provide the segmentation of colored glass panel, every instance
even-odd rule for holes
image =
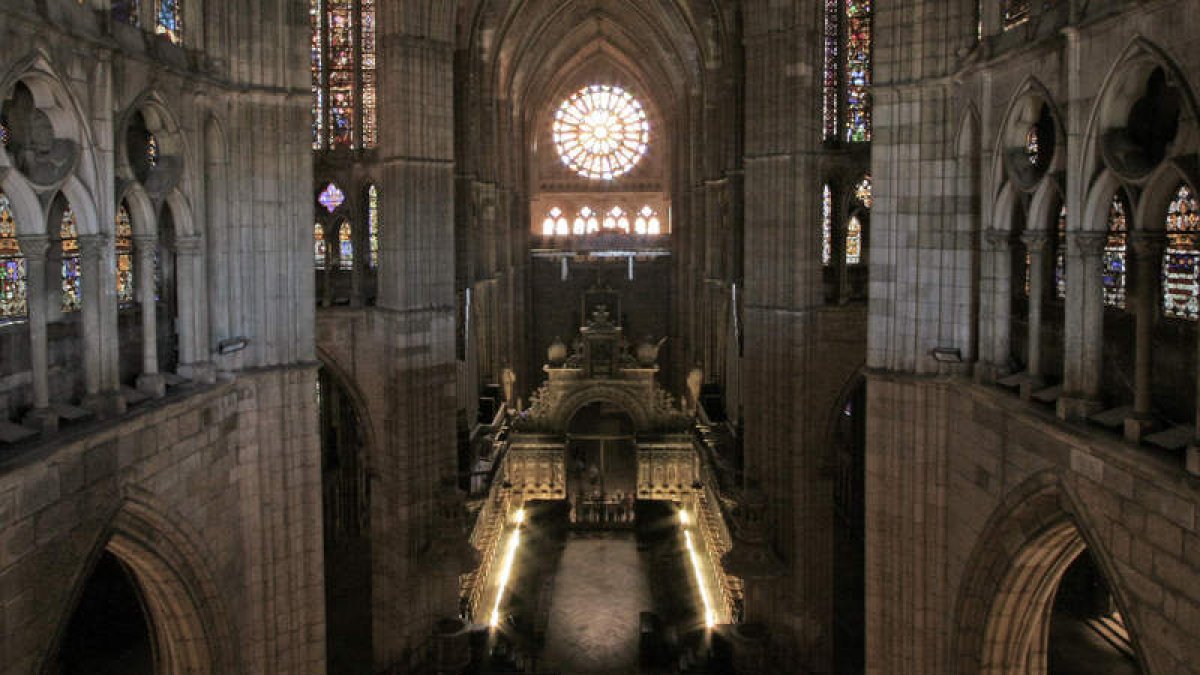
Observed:
[[[873,35],[872,0],[846,0],[846,12],[847,26],[845,72],[846,103],[845,108],[847,141],[852,142],[865,142],[871,140],[871,100],[870,89],[872,78],[872,65],[871,58]]]
[[[379,203],[378,189],[374,185],[370,185],[367,192],[368,200],[368,210],[367,214],[369,246],[369,264],[371,269],[377,269],[378,265],[380,240]]]
[[[182,9],[180,0],[157,0],[156,11],[156,24],[155,33],[165,35],[172,43],[179,44],[182,40],[183,23],[182,18]]]
[[[351,224],[347,221],[343,221],[338,231],[339,249],[339,269],[348,271],[353,269],[354,259],[353,233]]]
[[[1163,307],[1165,316],[1194,320],[1200,317],[1200,208],[1190,188],[1182,184],[1176,192],[1175,197],[1169,205],[1166,220],[1166,247],[1164,252],[1162,269]]]
[[[846,237],[846,263],[849,265],[857,265],[862,262],[863,246],[863,230],[862,223],[857,215],[851,217],[847,226]]]
[[[314,224],[314,261],[316,270],[323,270],[326,268],[327,250],[323,226],[319,223]]]
[[[324,79],[324,31],[321,25],[323,10],[323,0],[311,0],[309,13],[312,35],[310,47],[310,63],[312,78],[312,119],[313,149],[318,150],[324,147],[326,111]]]
[[[646,153],[648,148],[650,127],[646,113],[640,102],[622,88],[608,85],[591,85],[574,94],[559,106],[553,124],[553,139],[560,157],[565,166],[584,178],[604,180],[612,180],[631,171]]]
[[[856,200],[868,209],[873,208],[873,189],[871,176],[868,174],[856,184],[854,194]]]
[[[118,303],[125,305],[135,303],[134,284],[134,258],[132,222],[126,206],[122,203],[117,212],[115,228],[115,243],[117,268],[116,273]]]
[[[1006,0],[1003,4],[1003,19],[1004,29],[1007,30],[1019,25],[1030,19],[1031,0]]]
[[[152,133],[148,133],[147,137],[146,156],[147,163],[152,167],[157,166],[160,158],[160,148],[156,136]]]
[[[62,311],[67,312],[78,311],[82,307],[81,278],[81,263],[76,218],[71,207],[67,206],[64,210],[61,221],[59,235],[61,250],[62,266],[61,283],[62,297]]]
[[[1038,165],[1040,161],[1040,147],[1041,145],[1037,125],[1032,125],[1027,132],[1026,145],[1026,153],[1028,161],[1034,165]]]
[[[839,76],[840,68],[840,0],[826,0],[824,32],[824,61],[823,92],[824,138],[828,140],[836,138],[838,130]]]
[[[11,138],[11,133],[6,123],[2,120],[0,120],[0,144],[6,147],[9,145]]]
[[[376,43],[375,10],[376,0],[361,0],[361,65],[360,69],[362,118],[362,147],[374,147],[377,143],[377,114],[376,110],[377,92],[376,67]]]
[[[1124,309],[1126,300],[1126,263],[1128,236],[1127,210],[1123,201],[1119,195],[1114,195],[1108,216],[1106,245],[1102,255],[1103,269],[1103,293],[1105,305]]]
[[[352,0],[327,0],[328,61],[327,65],[329,118],[329,146],[352,147],[354,143],[355,121],[355,76],[356,70],[355,43],[355,24]]]
[[[26,272],[25,263],[16,235],[16,228],[10,201],[4,193],[0,191],[0,321],[9,321],[24,318],[27,314]]]
[[[330,183],[320,195],[318,201],[328,212],[332,213],[340,207],[345,201],[345,193],[333,183]]]
[[[1061,300],[1066,298],[1066,276],[1067,218],[1068,214],[1064,204],[1060,209],[1056,223],[1055,248],[1055,273],[1054,280],[1056,297]]]
[[[830,265],[832,261],[832,233],[833,213],[832,194],[830,186],[827,184],[823,187],[822,208],[822,265]]]

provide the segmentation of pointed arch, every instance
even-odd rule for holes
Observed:
[[[150,623],[157,657],[157,671],[169,675],[215,675],[239,671],[237,655],[230,649],[235,642],[230,630],[231,618],[225,608],[212,575],[203,562],[214,558],[202,545],[203,538],[184,525],[185,520],[149,493],[136,488],[129,488],[127,496],[114,513],[87,561],[72,581],[72,597],[58,623],[59,629],[44,657],[41,672],[49,674],[80,595],[102,553],[110,552],[131,571],[141,591]]]
[[[0,167],[0,189],[8,196],[13,213],[18,236],[48,235],[47,216],[41,202],[27,181],[16,170]]]
[[[124,184],[124,189],[118,193],[117,204],[124,202],[129,210],[135,235],[146,236],[157,236],[157,220],[156,209],[149,196],[141,185],[135,182]]]
[[[1045,672],[1050,616],[1058,585],[1067,568],[1085,549],[1090,550],[1125,621],[1143,673],[1147,671],[1138,636],[1137,616],[1125,610],[1130,606],[1125,596],[1126,586],[1096,532],[1088,513],[1055,472],[1046,471],[1035,474],[1007,495],[983,527],[968,561],[956,603],[951,668],[958,675],[1024,675],[1030,672]]]

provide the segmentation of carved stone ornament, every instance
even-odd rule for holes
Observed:
[[[9,130],[10,136],[7,151],[17,169],[32,183],[41,188],[56,188],[71,172],[78,162],[80,151],[79,144],[72,140],[56,137],[52,122],[47,114],[35,106],[32,94],[22,87],[18,87],[12,98],[3,102],[3,121]]]

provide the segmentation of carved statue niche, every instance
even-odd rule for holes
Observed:
[[[1178,88],[1169,80],[1165,71],[1160,67],[1153,70],[1147,79],[1143,94],[1130,106],[1126,126],[1106,131],[1101,138],[1101,148],[1106,163],[1121,177],[1131,180],[1136,180],[1149,175],[1166,156],[1167,149],[1179,133],[1179,120],[1182,104],[1182,96]]]
[[[79,145],[75,141],[56,137],[52,122],[48,114],[37,107],[32,93],[22,82],[15,87],[12,98],[4,101],[0,113],[0,119],[10,132],[7,150],[17,169],[36,185],[44,187],[58,186],[75,167],[79,157]]]

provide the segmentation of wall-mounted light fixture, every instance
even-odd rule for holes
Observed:
[[[221,340],[218,345],[218,354],[225,355],[235,353],[245,349],[250,344],[250,338],[240,336]]]
[[[956,347],[935,347],[930,351],[930,355],[939,363],[962,363],[962,353],[960,349]]]

